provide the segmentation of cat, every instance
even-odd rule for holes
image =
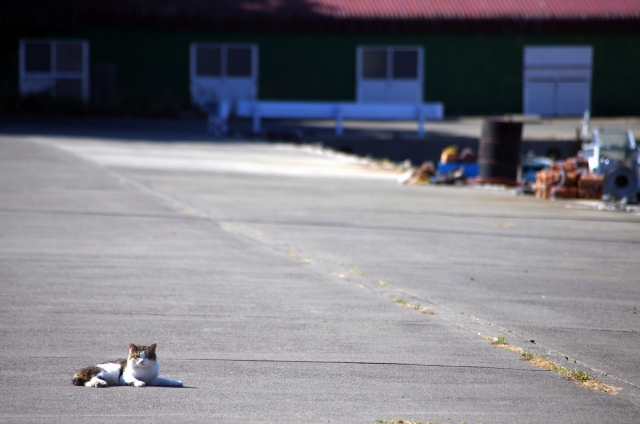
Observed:
[[[73,385],[95,387],[120,386],[128,385],[137,387],[150,386],[173,387],[183,387],[182,381],[172,380],[159,377],[159,365],[157,361],[155,352],[157,345],[154,343],[148,346],[137,346],[133,344],[129,344],[129,354],[127,359],[122,359],[112,362],[107,362],[81,369],[74,374],[72,381]]]

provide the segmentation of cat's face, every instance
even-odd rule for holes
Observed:
[[[140,367],[144,368],[147,367],[156,361],[156,352],[155,354],[156,344],[154,343],[148,346],[137,346],[133,344],[129,345],[130,352],[129,353],[128,360],[129,364],[135,367]]]

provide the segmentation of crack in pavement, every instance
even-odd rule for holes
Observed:
[[[568,327],[564,327],[554,326],[553,329],[556,330],[568,330],[585,331],[608,332],[612,333],[633,334],[639,334],[640,330],[617,330],[597,328],[590,328]]]
[[[316,360],[294,360],[272,359],[244,359],[222,358],[181,358],[177,359],[167,358],[163,358],[161,362],[225,362],[240,363],[293,364],[343,365],[387,366],[410,367],[435,368],[458,369],[476,369],[506,371],[518,371],[527,373],[538,372],[544,372],[547,371],[543,369],[527,368],[499,367],[476,365],[457,365],[435,364],[427,364],[394,362],[356,361],[338,361]],[[70,359],[77,360],[79,356],[27,356],[31,359]]]
[[[376,230],[418,233],[453,234],[467,236],[471,235],[476,236],[514,238],[522,239],[525,235],[517,233],[485,232],[430,228],[420,228],[391,226],[364,225],[352,223],[300,221],[251,220],[228,220],[229,223],[244,224],[255,224],[278,225],[308,227],[322,227],[359,230]],[[640,244],[640,240],[599,239],[582,237],[572,237],[536,236],[526,235],[526,237],[530,239],[556,241],[592,242],[597,243],[613,243]]]
[[[384,362],[362,361],[333,361],[311,360],[296,360],[242,359],[214,358],[194,358],[190,359],[174,359],[173,362],[186,361],[203,361],[228,362],[272,363],[297,364],[316,364],[339,365],[361,365],[384,366],[416,367],[435,368],[468,369],[479,369],[500,370],[511,371],[534,372],[539,372],[545,370],[523,368],[503,367],[498,367],[474,365],[455,365],[433,364],[404,363],[400,362]]]
[[[206,219],[202,217],[191,216],[187,214],[178,215],[172,214],[156,214],[142,213],[120,212],[101,211],[77,210],[47,209],[34,209],[12,208],[0,208],[0,213],[33,214],[69,215],[88,216],[113,217],[150,219],[177,220],[192,220],[201,221]]]
[[[133,313],[128,311],[108,312],[78,312],[56,311],[38,312],[37,313],[29,312],[28,316],[41,315],[59,315],[82,316],[115,316],[138,317],[162,317],[170,319],[179,317],[192,318],[227,318],[238,319],[238,315],[222,314],[172,314],[148,312],[140,313]],[[243,314],[242,318],[252,319],[254,318],[275,320],[285,322],[289,321],[294,322],[320,322],[325,323],[328,319],[321,317],[316,318],[310,317],[305,317],[304,319],[296,318],[292,318],[286,319],[281,316],[271,315],[255,315]],[[385,319],[379,319],[380,322],[393,323],[398,322],[420,324],[425,324],[424,320],[411,320],[403,319],[399,320]],[[15,316],[21,314],[14,311],[0,311],[0,315],[3,314]],[[356,322],[359,320],[351,318],[341,320],[348,322]],[[364,323],[369,320],[363,319]]]
[[[495,219],[524,220],[559,221],[599,222],[624,223],[638,223],[638,219],[628,217],[616,218],[600,217],[596,218],[582,217],[569,217],[546,215],[513,215],[501,214],[479,213],[450,213],[439,211],[432,211],[426,210],[417,212],[415,211],[401,211],[385,209],[377,209],[373,210],[358,208],[345,208],[345,210],[358,213],[380,213],[378,214],[390,213],[402,215],[412,215],[420,217],[429,216],[439,216],[449,218],[480,218]]]

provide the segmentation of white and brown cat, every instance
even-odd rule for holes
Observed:
[[[138,387],[149,386],[172,387],[183,387],[182,381],[172,380],[161,377],[159,377],[159,365],[156,358],[156,342],[148,346],[137,346],[133,344],[129,344],[129,354],[126,360],[122,359],[112,362],[107,362],[81,369],[74,374],[73,379],[73,385],[80,386],[100,387],[128,385]]]

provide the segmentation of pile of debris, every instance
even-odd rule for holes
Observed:
[[[398,182],[402,184],[431,184],[454,185],[461,185],[466,184],[468,179],[478,176],[478,165],[476,162],[476,153],[471,149],[466,147],[458,154],[458,146],[449,146],[442,150],[440,161],[436,164],[432,161],[424,161],[420,167],[416,168],[400,177]]]
[[[560,163],[554,163],[551,168],[542,170],[537,173],[535,187],[535,197],[540,199],[561,198],[569,199],[573,198],[592,199],[601,199],[603,194],[604,176],[589,171],[589,164],[586,159],[578,157],[571,157]]]
[[[405,173],[398,178],[398,183],[403,184],[420,184],[420,185],[429,183],[431,179],[436,173],[436,169],[435,164],[431,161],[425,161],[420,167],[410,170]]]

